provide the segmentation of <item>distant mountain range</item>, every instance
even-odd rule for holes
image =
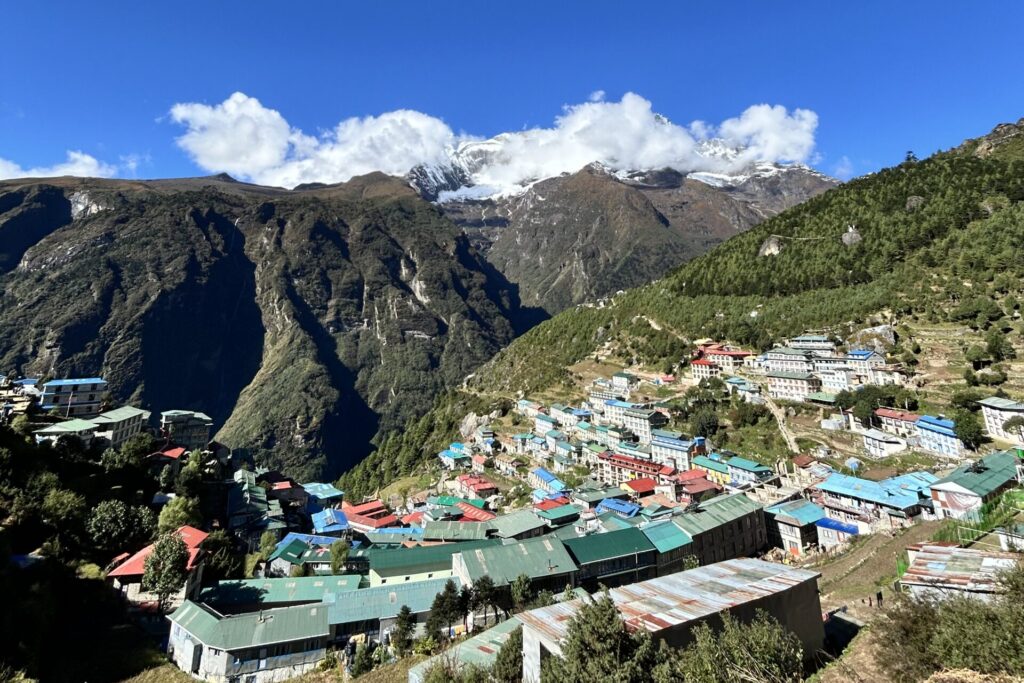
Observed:
[[[439,393],[459,383],[518,335],[554,312],[650,281],[733,235],[836,184],[806,167],[756,164],[732,174],[624,170],[594,163],[578,171],[486,193],[473,183],[502,147],[498,140],[463,145],[447,166],[416,168],[404,179],[374,173],[337,185],[311,184],[287,190],[241,183],[227,176],[149,181],[66,178],[0,181],[0,372],[53,377],[104,375],[116,400],[156,410],[189,407],[212,415],[226,444],[257,449],[296,475],[331,476],[359,462],[379,442],[425,412]],[[707,150],[727,158],[729,149]]]

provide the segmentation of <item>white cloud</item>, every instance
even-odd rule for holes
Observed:
[[[600,102],[605,100],[606,94],[604,90],[599,89],[591,92],[588,98],[589,102]]]
[[[48,167],[40,167],[24,168],[12,161],[0,158],[0,179],[28,177],[35,177],[39,178],[65,176],[107,177],[113,177],[117,172],[117,167],[98,160],[90,155],[80,151],[68,150],[65,161]]]
[[[686,126],[676,125],[654,112],[650,101],[630,92],[617,102],[606,102],[599,90],[585,103],[565,107],[553,126],[506,133],[488,141],[455,132],[442,120],[416,111],[400,110],[362,118],[349,118],[316,137],[291,126],[279,112],[240,92],[217,105],[182,103],[171,108],[171,118],[187,129],[177,142],[201,168],[213,172],[224,172],[259,183],[292,187],[303,182],[339,182],[374,170],[400,176],[418,164],[442,161],[461,145],[463,153],[471,156],[475,183],[503,191],[536,179],[574,171],[596,160],[616,169],[648,169],[670,167],[683,171],[727,172],[740,169],[753,161],[805,162],[813,153],[818,116],[812,111],[759,104],[717,126],[698,121]],[[719,137],[729,146],[709,155],[702,146]]]
[[[852,162],[847,155],[843,155],[833,167],[833,176],[842,180],[847,180],[854,175],[854,168]]]

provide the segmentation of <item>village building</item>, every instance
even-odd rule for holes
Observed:
[[[813,355],[810,351],[784,347],[775,347],[766,352],[764,364],[768,372],[785,372],[808,373],[814,371]]]
[[[619,453],[607,452],[598,455],[600,470],[594,474],[599,477],[606,483],[612,485],[620,485],[624,482],[637,477],[653,477],[660,483],[667,481],[675,474],[675,468]]]
[[[633,374],[625,372],[617,372],[611,376],[611,385],[614,390],[622,395],[626,395],[639,384],[639,379]]]
[[[911,525],[932,506],[929,487],[939,479],[929,472],[914,472],[876,482],[834,472],[826,479],[812,486],[812,500],[825,510],[827,516],[838,521],[855,525],[860,533],[871,533],[877,529],[900,528]]]
[[[990,437],[1021,443],[1023,428],[1008,430],[1004,427],[1005,423],[1015,417],[1024,418],[1024,403],[1001,397],[990,397],[977,401],[981,408],[985,430]]]
[[[342,510],[351,528],[355,531],[365,533],[400,524],[398,518],[386,507],[382,501],[376,499],[358,504],[352,504],[346,501],[342,503]]]
[[[471,468],[474,473],[483,474],[488,466],[491,462],[491,458],[486,455],[481,453],[478,453],[471,456]]]
[[[500,543],[495,540],[479,540],[456,543],[447,543],[405,548],[374,550],[369,551],[369,571],[368,576],[371,587],[427,581],[438,578],[452,577],[453,557],[456,553],[464,552],[469,554],[484,550]]]
[[[835,548],[844,546],[859,534],[859,529],[858,525],[839,521],[827,516],[815,522],[819,547],[823,550],[831,550]]]
[[[311,515],[311,520],[314,534],[326,536],[336,536],[340,537],[349,535],[350,527],[347,517],[343,511],[333,508],[327,508]]]
[[[827,336],[821,335],[816,335],[807,334],[789,339],[788,346],[793,349],[813,351],[818,355],[831,355],[835,352],[836,346],[835,342]]]
[[[532,469],[527,478],[528,484],[534,488],[539,489],[547,493],[558,493],[563,491],[567,488],[564,483],[548,470],[542,467]]]
[[[561,404],[556,403],[549,406],[549,415],[557,424],[561,428],[568,428],[572,426],[578,421],[574,415],[571,407]]]
[[[494,459],[494,466],[496,471],[505,476],[516,476],[518,467],[523,463],[515,455],[509,454],[498,454]]]
[[[598,507],[601,502],[609,498],[622,499],[628,498],[628,494],[620,488],[616,486],[601,488],[584,488],[574,489],[570,496],[571,502],[584,510],[592,510]]]
[[[159,450],[146,456],[146,467],[153,476],[158,476],[164,467],[169,467],[175,478],[186,460],[187,461],[189,453],[184,447],[169,445],[165,445]]]
[[[498,491],[497,486],[492,482],[484,477],[474,474],[462,474],[457,477],[456,482],[456,490],[462,495],[468,498],[474,498],[485,499],[497,493]]]
[[[126,553],[114,558],[113,567],[106,574],[106,579],[111,582],[114,588],[131,604],[140,605],[147,603],[156,604],[157,596],[144,590],[142,584],[146,560],[155,549],[155,542],[133,554]],[[183,600],[197,598],[201,585],[204,560],[201,545],[209,534],[190,526],[181,526],[175,533],[182,539],[188,551],[187,578],[180,591],[169,599],[171,606],[178,604]]]
[[[716,496],[722,492],[724,486],[708,479],[704,470],[698,469],[692,469],[677,473],[673,481],[666,484],[659,484],[655,490],[657,495],[665,496],[668,501],[684,505],[690,505]]]
[[[521,623],[516,615],[511,617],[473,635],[456,646],[417,664],[409,670],[407,683],[425,683],[432,670],[439,664],[443,664],[449,672],[453,666],[460,671],[467,666],[482,670],[490,669],[494,664],[500,651],[515,630],[521,627]]]
[[[686,646],[692,639],[692,628],[726,610],[743,623],[752,619],[758,610],[766,612],[799,639],[805,653],[811,654],[823,648],[824,636],[817,582],[818,573],[753,559],[740,559],[676,573],[610,590],[609,595],[622,614],[628,629],[647,629],[656,641],[663,641],[674,647]],[[518,617],[523,623],[523,681],[540,681],[541,661],[552,655],[561,656],[570,620],[582,604],[581,599],[519,613]]]
[[[56,444],[62,439],[78,439],[86,449],[91,445],[96,436],[97,425],[94,421],[76,418],[51,425],[33,432],[36,443],[47,443]]]
[[[681,432],[660,429],[651,429],[650,451],[652,460],[663,465],[668,465],[682,471],[690,469],[690,456],[705,452],[705,440],[701,437],[697,437],[691,440],[685,438]]]
[[[507,540],[525,540],[542,535],[547,530],[547,523],[531,510],[521,509],[513,512],[495,517],[490,523],[496,537]]]
[[[840,366],[831,368],[818,370],[814,373],[820,381],[821,387],[820,391],[834,395],[844,391],[850,391],[856,389],[859,385],[856,374],[849,368],[845,366]]]
[[[531,587],[534,591],[547,590],[560,593],[568,585],[575,585],[578,567],[560,540],[550,536],[546,536],[504,545],[492,545],[474,550],[458,552],[452,556],[452,572],[465,585],[471,585],[484,576],[489,576],[497,587],[509,585],[520,575],[524,575],[530,579]],[[457,544],[456,549],[462,549],[465,545]]]
[[[873,369],[884,367],[886,364],[885,357],[874,350],[866,349],[855,349],[848,352],[845,359],[846,363],[856,372],[861,375],[869,375]]]
[[[227,505],[228,529],[238,537],[252,551],[259,547],[260,535],[269,531],[278,537],[287,526],[280,501],[269,498],[265,489],[256,482],[256,473],[246,470],[237,470],[233,476],[233,483],[228,490]]]
[[[604,401],[604,412],[602,420],[604,424],[621,426],[625,426],[625,411],[637,408],[641,408],[641,405],[625,401],[614,399]]]
[[[541,408],[540,404],[524,398],[525,399],[519,399],[516,404],[516,412],[521,415],[527,418],[532,419],[540,412]]]
[[[1016,566],[1020,559],[1019,554],[957,547],[953,545],[923,543],[908,547],[909,566],[899,580],[902,590],[917,598],[946,599],[953,597],[963,597],[990,602],[1000,591],[1000,575]]]
[[[550,416],[541,412],[539,412],[534,415],[534,434],[543,435],[550,431],[558,428],[558,422]]]
[[[283,607],[227,616],[199,603],[187,601],[169,617],[171,627],[168,642],[168,656],[181,670],[201,680],[219,683],[244,680],[248,683],[275,683],[313,670],[325,656],[330,632],[327,606],[322,604]]]
[[[719,367],[723,372],[730,373],[735,373],[743,367],[746,359],[755,355],[752,351],[748,351],[721,344],[708,344],[701,349],[702,357]]]
[[[873,412],[881,425],[881,429],[886,432],[905,438],[916,437],[917,433],[917,422],[920,417],[916,414],[891,408],[878,408]]]
[[[653,431],[661,428],[668,424],[668,417],[662,412],[651,409],[634,408],[623,412],[624,426],[637,436],[640,444],[651,444]]]
[[[600,586],[613,587],[651,578],[656,574],[657,560],[657,550],[641,530],[632,527],[599,534],[593,534],[565,540],[564,545],[578,566],[576,577],[577,584],[590,591],[598,590]]]
[[[463,469],[468,468],[471,464],[471,459],[470,455],[460,452],[452,450],[449,448],[438,453],[438,458],[441,464],[445,469],[450,470]]]
[[[670,519],[664,519],[640,527],[641,531],[657,551],[655,572],[657,576],[663,576],[682,570],[688,558],[692,556],[692,539],[678,526],[672,523]]]
[[[307,497],[307,505],[311,511],[317,511],[325,507],[333,507],[341,503],[344,496],[343,492],[331,484],[319,482],[312,482],[300,485]]]
[[[142,432],[145,428],[150,416],[150,412],[129,406],[126,406],[101,413],[90,420],[96,425],[95,437],[108,441],[110,448],[119,449],[130,438]]]
[[[724,486],[731,484],[731,476],[725,462],[716,454],[704,455],[697,456],[692,459],[692,468],[702,471],[707,478],[711,481]]]
[[[818,528],[815,524],[826,516],[824,510],[810,501],[802,499],[782,503],[765,508],[768,541],[772,546],[781,548],[791,555],[802,556],[809,547],[818,543]]]
[[[619,485],[633,500],[638,500],[653,495],[658,484],[655,479],[648,477],[644,477],[629,480]]]
[[[975,521],[980,521],[981,511],[983,505],[996,499],[1005,491],[1019,484],[1024,476],[1024,462],[1018,452],[1004,451],[987,455],[972,463],[963,463],[947,476],[932,483],[930,487],[932,503],[937,517]]]
[[[925,415],[918,418],[916,423],[918,439],[918,446],[922,449],[949,459],[960,459],[964,448],[963,444],[956,435],[954,422],[941,416],[936,417]]]
[[[693,379],[698,382],[720,376],[723,370],[717,364],[707,359],[699,358],[694,360],[690,364],[691,373]]]
[[[769,395],[774,398],[798,402],[806,400],[810,394],[820,391],[821,382],[815,375],[805,372],[777,371],[773,370],[766,373]]]
[[[729,377],[725,381],[727,387],[731,395],[736,395],[746,402],[753,403],[757,403],[762,402],[760,386],[755,383],[740,377]]]
[[[876,459],[881,459],[902,451],[907,449],[907,443],[901,438],[889,433],[876,429],[867,429],[862,434],[863,445],[869,456]]]
[[[103,398],[108,389],[107,383],[104,379],[97,377],[92,378],[51,380],[38,387],[40,393],[39,402],[41,410],[58,412],[65,417],[90,417],[99,413]]]
[[[672,522],[681,528],[692,540],[692,552],[703,565],[739,557],[747,557],[759,554],[767,546],[767,531],[762,507],[742,494],[724,495],[701,502],[695,509],[672,518]]]
[[[736,488],[754,485],[771,479],[775,476],[774,469],[759,463],[737,456],[732,456],[725,461],[730,481],[730,485]]]
[[[212,418],[201,412],[185,410],[169,410],[161,413],[160,429],[163,436],[174,444],[190,450],[202,449],[209,443],[213,424]]]

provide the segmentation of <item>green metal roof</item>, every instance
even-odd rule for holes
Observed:
[[[432,541],[466,541],[481,540],[487,538],[488,531],[492,528],[489,522],[472,523],[452,521],[427,521],[424,526],[423,540]]]
[[[368,554],[371,570],[382,576],[406,575],[447,570],[451,570],[451,556],[456,553],[498,544],[498,540],[483,540],[460,543],[448,543],[436,545],[380,550]]]
[[[667,553],[692,543],[690,536],[679,527],[668,520],[647,525],[640,530],[660,553]]]
[[[724,474],[728,474],[728,466],[723,462],[714,460],[706,456],[698,455],[691,460],[693,466],[718,472]]]
[[[512,582],[517,576],[524,574],[532,579],[536,579],[567,574],[576,571],[577,567],[561,541],[551,536],[547,536],[511,544],[487,547],[463,552],[462,557],[470,580],[475,582],[479,578],[488,574],[496,585],[504,585]]]
[[[691,538],[731,522],[755,511],[761,507],[741,493],[719,496],[701,504],[696,511],[684,513],[673,518],[671,521],[692,537]]]
[[[74,433],[97,428],[98,426],[95,422],[77,418],[57,423],[36,431],[33,433],[42,434],[53,434]]]
[[[737,456],[732,456],[727,462],[727,466],[750,472],[772,472],[771,468],[760,463]]]
[[[480,509],[485,508],[485,501],[478,499],[471,499],[447,495],[440,495],[442,496],[430,497],[427,500],[428,504],[453,507],[460,502],[464,502]]]
[[[639,528],[629,528],[565,540],[564,544],[580,565],[589,564],[602,561],[641,553],[654,551],[655,547]]]
[[[122,406],[122,407],[101,413],[94,420],[101,422],[116,421],[128,419],[141,415],[147,415],[148,411],[130,406]]]
[[[612,497],[623,498],[628,495],[618,487],[609,487],[605,488],[590,490],[578,490],[571,494],[571,498],[589,503],[594,503]]]
[[[547,510],[539,510],[535,513],[540,517],[548,521],[565,523],[577,519],[581,512],[579,508],[570,504],[566,504]]]
[[[830,404],[834,404],[836,400],[836,395],[824,392],[812,392],[807,395],[806,400],[809,401]]]
[[[778,371],[766,372],[766,376],[770,378],[788,379],[797,380],[807,380],[814,379],[814,375],[810,373]]]
[[[278,546],[268,559],[271,561],[282,558],[292,564],[297,564],[301,559],[303,553],[310,548],[304,541],[298,539],[294,539],[285,545]]]
[[[980,459],[977,463],[961,465],[948,476],[931,484],[933,488],[942,484],[951,483],[964,488],[981,497],[987,496],[1005,485],[1016,477],[1016,466],[1020,461],[1013,451],[1003,451],[990,454]]]
[[[205,589],[202,593],[202,599],[217,606],[224,605],[258,603],[270,606],[282,603],[315,602],[333,602],[338,594],[356,591],[359,587],[363,577],[357,574],[342,575],[284,578],[273,578],[227,581],[221,581],[215,586]]]
[[[511,538],[529,531],[546,526],[546,521],[537,516],[532,510],[520,510],[497,517],[489,522],[501,538]]]
[[[322,604],[293,606],[228,616],[218,615],[201,605],[187,599],[169,618],[171,622],[183,628],[206,646],[224,650],[236,650],[328,636],[330,631],[328,623],[328,609]]]
[[[407,605],[414,614],[428,612],[437,594],[442,592],[447,581],[452,580],[458,587],[461,583],[457,577],[431,579],[423,581],[383,585],[378,587],[360,589],[356,592],[347,594],[333,604],[327,606],[328,620],[331,625],[339,625],[395,617],[403,605]]]

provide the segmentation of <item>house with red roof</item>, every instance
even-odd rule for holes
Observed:
[[[705,500],[721,493],[723,489],[721,485],[708,479],[704,470],[696,468],[676,474],[671,481],[661,484],[656,488],[656,492],[680,504],[687,505]]]
[[[623,482],[620,487],[629,494],[632,499],[637,500],[654,494],[657,483],[655,479],[650,477],[641,477]]]
[[[728,372],[734,372],[743,367],[744,363],[747,358],[756,355],[751,351],[747,351],[719,343],[705,344],[701,348],[701,358],[714,364],[723,371]]]
[[[883,407],[875,409],[874,413],[879,422],[883,431],[902,437],[911,437],[917,435],[917,422],[920,416],[910,412],[902,411],[892,408]]]
[[[668,480],[677,473],[674,467],[610,451],[606,451],[597,455],[602,480],[612,485],[620,485],[625,482],[640,477],[651,477],[660,483]]]
[[[166,444],[159,450],[147,456],[146,461],[148,469],[156,476],[163,470],[164,466],[170,466],[173,473],[177,475],[182,465],[187,459],[188,451],[183,447]]]
[[[157,595],[142,590],[142,583],[146,560],[155,548],[155,543],[149,545],[133,554],[124,553],[113,559],[113,567],[106,573],[106,577],[128,602],[135,605],[157,604]],[[202,542],[208,537],[207,533],[190,526],[182,526],[175,533],[181,537],[190,553],[187,566],[188,577],[180,592],[169,599],[170,606],[176,606],[186,599],[197,599],[201,585],[203,564]]]
[[[488,522],[497,516],[492,512],[479,508],[465,501],[459,501],[454,505],[463,513],[459,521],[462,522]]]
[[[693,379],[699,382],[704,379],[709,379],[713,377],[718,377],[722,372],[722,368],[710,360],[703,358],[699,358],[691,362],[691,372]]]
[[[365,533],[386,527],[399,525],[400,520],[379,500],[372,500],[359,504],[353,504],[346,501],[342,503],[342,509],[348,521],[349,525],[353,530]]]
[[[497,486],[486,478],[475,474],[461,474],[456,479],[456,488],[460,495],[470,498],[486,499],[498,492]]]

